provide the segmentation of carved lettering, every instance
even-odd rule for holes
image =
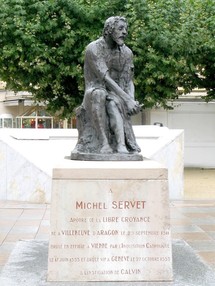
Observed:
[[[121,274],[126,275],[140,274],[141,272],[141,270],[139,269],[121,269]]]
[[[81,202],[76,201],[76,209],[107,209],[107,207],[105,203],[106,202],[87,202],[79,201]]]
[[[112,201],[111,206],[112,209],[144,209],[146,201]],[[75,207],[77,208],[75,209],[108,209],[108,205],[104,202],[92,202],[76,201]]]
[[[91,248],[108,248],[108,244],[106,243],[91,243]]]
[[[112,204],[112,209],[144,209],[145,207],[145,205],[146,201],[113,201]]]
[[[118,230],[98,230],[96,233],[96,235],[118,235],[119,234]]]
[[[90,231],[88,230],[61,230],[60,234],[66,236],[78,236],[78,235],[82,236],[86,235],[90,235]]]

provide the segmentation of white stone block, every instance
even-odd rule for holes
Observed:
[[[69,160],[53,170],[53,179],[51,213],[51,231],[49,247],[48,276],[48,281],[172,281],[172,257],[169,210],[169,201],[167,175],[167,170],[157,163],[149,160],[138,162],[74,162]]]

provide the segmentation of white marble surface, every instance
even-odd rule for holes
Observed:
[[[71,152],[75,146],[78,134],[76,129],[0,129],[0,199],[7,200],[7,199],[45,203],[43,202],[50,202],[51,196],[51,181],[53,168],[60,164],[66,160],[68,165],[75,163],[65,159]],[[133,126],[138,143],[141,147],[143,157],[155,160],[161,163],[168,168],[169,188],[170,198],[175,199],[181,199],[183,195],[183,130],[170,130],[166,127],[150,126]],[[87,164],[82,162],[79,164]],[[88,163],[93,165],[93,162]]]
[[[94,162],[93,166],[83,164],[79,166],[79,172],[73,173],[75,166],[70,169],[67,163],[62,164],[62,171],[59,166],[54,172],[51,211],[51,233],[49,247],[48,280],[54,281],[172,281],[172,258],[170,224],[169,201],[167,175],[167,171],[162,165],[150,160],[136,162],[137,166],[134,173],[134,162],[127,162],[125,167],[122,162],[111,164],[105,161],[101,166],[100,162]],[[99,175],[98,166],[103,167]],[[90,169],[90,176],[87,174]]]

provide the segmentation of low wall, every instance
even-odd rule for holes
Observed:
[[[2,129],[0,136],[0,200],[11,200],[26,201],[40,203],[50,203],[51,195],[51,189],[52,171],[55,166],[67,156],[69,156],[77,141],[77,129],[42,129],[38,130],[34,129]],[[138,143],[142,150],[142,155],[146,158],[154,160],[162,164],[168,169],[169,191],[170,199],[183,199],[183,130],[171,130],[165,127],[151,126],[134,126],[134,130]]]

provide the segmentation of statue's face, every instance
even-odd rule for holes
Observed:
[[[114,42],[115,42],[120,46],[122,46],[124,44],[124,40],[127,35],[127,25],[124,21],[120,20],[119,22],[115,23],[115,26],[113,30],[111,35]]]

